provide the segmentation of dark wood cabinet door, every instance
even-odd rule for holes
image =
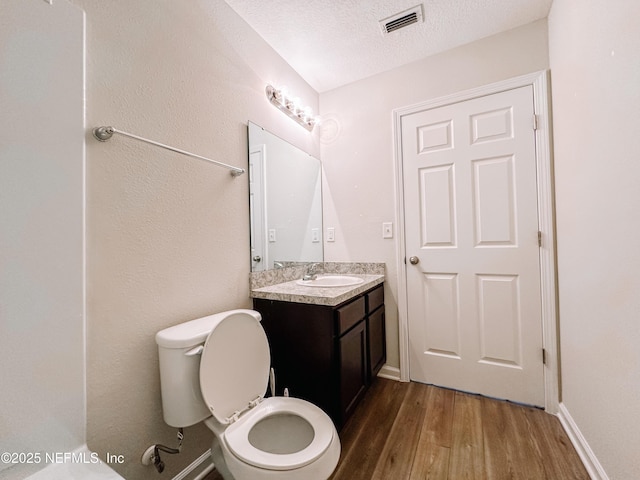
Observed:
[[[351,330],[339,338],[339,346],[340,358],[339,363],[340,385],[340,397],[341,419],[343,423],[349,416],[364,394],[367,387],[368,380],[367,355],[366,321],[362,321]]]
[[[376,376],[379,371],[386,361],[386,349],[385,326],[385,317],[384,308],[379,308],[368,316],[368,332],[369,358],[369,371],[372,379]]]

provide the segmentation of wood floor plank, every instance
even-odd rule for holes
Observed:
[[[368,428],[370,419],[377,412],[386,410],[390,408],[392,403],[398,400],[397,390],[396,386],[386,382],[376,382],[371,388],[342,430],[339,434],[343,446],[341,456],[345,456],[349,454],[351,448],[356,444],[358,439],[362,432]],[[399,409],[399,403],[397,409]]]
[[[432,443],[421,443],[416,451],[416,456],[413,462],[410,475],[409,480],[448,480],[450,453],[450,448]]]
[[[396,480],[409,479],[412,463],[425,417],[428,391],[424,386],[416,383],[410,383],[405,397],[380,456],[379,461],[372,475],[371,480],[381,480],[392,479]]]
[[[539,446],[544,459],[543,466],[545,473],[545,478],[552,479],[564,479],[589,480],[590,477],[557,417],[545,413],[538,410],[531,418],[529,423],[532,440]]]
[[[448,476],[450,450],[452,434],[453,410],[455,395],[454,391],[426,385],[427,395],[426,412],[414,458],[411,469],[410,480],[446,480]]]
[[[376,381],[354,413],[340,433],[342,447],[341,460],[330,479],[335,480],[370,480],[372,476],[401,405],[408,390],[409,384],[391,381]]]
[[[543,465],[543,460],[540,450],[532,440],[530,433],[528,414],[535,411],[535,409],[487,398],[482,398],[482,413],[486,479],[491,480],[512,480],[529,479],[534,480],[546,478]]]
[[[454,405],[454,415],[452,431],[452,444],[449,465],[449,478],[457,480],[472,480],[484,478],[484,458],[482,426],[483,428],[481,403],[479,398],[468,394],[456,393]]]
[[[432,443],[446,447],[451,447],[452,441],[452,430],[455,395],[455,391],[431,386],[426,386],[428,392],[427,403],[427,414],[420,435],[421,442]]]

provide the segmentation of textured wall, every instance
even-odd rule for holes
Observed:
[[[125,464],[112,466],[128,480],[145,479],[157,474],[140,464],[139,458],[149,444],[176,445],[175,430],[166,426],[162,419],[155,333],[168,326],[223,310],[249,306],[249,250],[248,175],[232,178],[227,170],[116,135],[107,143],[96,142],[87,131],[87,250],[88,326],[87,347],[88,445],[93,451],[125,455]],[[317,112],[318,95],[221,1],[123,0],[108,1],[72,0],[87,12],[87,126],[108,125],[233,165],[247,168],[247,120],[253,121],[317,156],[317,139],[269,104],[264,94],[265,83],[286,84]],[[210,447],[211,435],[203,426],[187,428],[183,454],[163,457],[168,468],[163,475],[169,478]]]
[[[386,287],[388,364],[399,367],[398,344],[396,234],[394,240],[382,239],[382,222],[393,222],[397,225],[395,200],[394,155],[392,110],[460,91],[548,68],[547,37],[546,19],[501,34],[489,37],[400,68],[321,94],[321,111],[325,119],[321,153],[325,176],[323,185],[325,227],[336,227],[336,242],[325,245],[325,257],[326,261],[352,261],[385,262],[387,266],[387,280]]]
[[[9,0],[0,2],[0,356],[0,452],[41,452],[44,464],[46,452],[70,452],[83,444],[85,434],[83,280],[83,22],[82,11],[64,2],[51,5],[40,0]],[[1,478],[22,478],[43,464],[13,464],[0,462]]]
[[[638,23],[640,19],[640,3],[633,1],[595,1],[555,0],[549,19],[549,37],[554,117],[558,276],[562,371],[562,401],[609,477],[622,480],[638,478],[640,467],[638,448],[640,444],[640,324],[640,269],[638,207],[640,203],[640,135],[640,72]]]

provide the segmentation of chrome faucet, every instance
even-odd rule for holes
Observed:
[[[315,280],[317,277],[317,269],[318,265],[317,263],[313,263],[309,265],[308,265],[305,273],[302,279],[302,280],[306,281],[311,280]]]

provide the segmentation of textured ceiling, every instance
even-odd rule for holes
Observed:
[[[318,0],[224,0],[232,8],[318,92],[323,92],[476,40],[547,17],[552,0],[422,0]],[[425,22],[412,25],[387,35],[382,34],[379,21],[422,3]]]

